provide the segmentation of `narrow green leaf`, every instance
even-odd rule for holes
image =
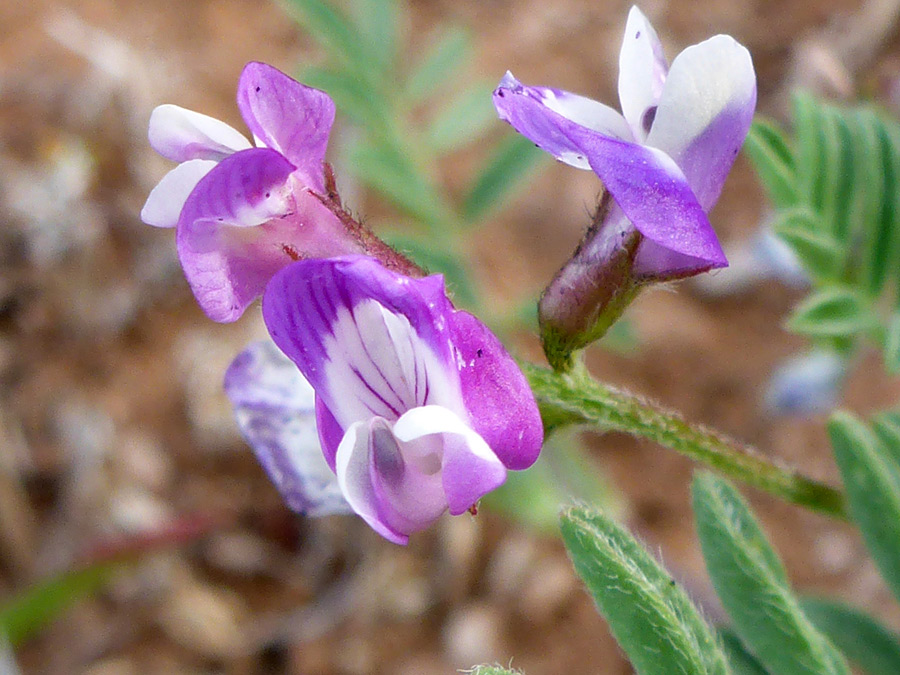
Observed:
[[[409,77],[405,87],[404,96],[412,104],[419,103],[440,88],[446,87],[463,68],[469,56],[473,51],[469,33],[458,26],[453,27],[439,29],[440,33],[429,40],[429,44],[433,45]]]
[[[425,178],[419,168],[411,163],[410,158],[400,151],[395,151],[383,146],[376,147],[366,144],[359,144],[352,153],[352,168],[359,178],[378,191],[396,206],[429,227],[446,227],[455,221],[452,212],[441,195]]]
[[[834,238],[831,234],[816,226],[816,216],[804,207],[796,207],[777,213],[772,224],[774,232],[790,246],[808,273],[816,280],[831,280],[837,277],[844,255],[843,247]]]
[[[848,287],[832,286],[813,293],[795,308],[786,325],[790,331],[814,337],[831,337],[835,338],[852,337],[869,332],[878,326],[878,318],[873,314],[870,304],[856,291]]]
[[[511,135],[501,142],[474,182],[464,201],[463,212],[467,220],[476,220],[484,217],[493,209],[499,206],[511,193],[522,185],[541,161],[547,156],[535,147],[528,139],[519,135]]]
[[[457,97],[446,104],[428,127],[426,137],[430,146],[439,153],[451,151],[468,143],[484,133],[489,126],[497,122],[497,115],[491,101],[492,83],[481,83],[468,88]]]
[[[81,598],[97,590],[108,580],[112,571],[116,567],[116,563],[104,563],[85,568],[66,572],[29,588],[6,602],[0,608],[0,635],[5,634],[12,645],[19,644],[47,624],[56,618]]]
[[[848,112],[846,116],[854,132],[855,152],[855,164],[858,168],[858,177],[855,182],[854,189],[855,194],[853,215],[846,224],[846,229],[836,233],[847,249],[847,277],[858,281],[860,274],[859,245],[871,237],[870,229],[880,220],[885,188],[885,184],[881,157],[882,147],[877,128],[877,121],[873,112],[867,109],[855,109]]]
[[[826,180],[825,175],[827,156],[828,140],[824,132],[823,114],[821,108],[812,96],[804,92],[796,92],[793,98],[793,118],[797,143],[796,166],[800,196],[802,201],[810,206],[816,213],[823,214]]]
[[[586,585],[620,645],[628,655],[637,672],[644,675],[729,673],[725,658],[714,636],[684,592],[649,553],[626,531],[598,512],[581,507],[569,507],[561,515],[561,528],[564,542],[577,572]]]
[[[875,206],[876,216],[871,222],[870,229],[865,238],[865,246],[863,266],[866,288],[873,297],[880,292],[897,257],[896,245],[898,235],[895,231],[897,226],[897,151],[885,124],[873,113],[866,117],[872,127],[878,143],[878,151],[872,160],[878,162],[883,181],[884,189],[877,193],[880,198]]]
[[[900,473],[900,413],[894,412],[881,412],[873,418],[873,428],[884,448],[888,456],[893,460],[889,463]]]
[[[829,422],[828,429],[835,457],[845,485],[851,515],[861,531],[868,550],[886,582],[896,597],[900,598],[900,482],[897,478],[896,467],[892,467],[893,459],[887,452],[876,435],[863,423],[847,413],[838,411]]]
[[[384,74],[386,80],[392,77],[394,64],[399,48],[398,32],[401,26],[403,17],[398,0],[354,0],[355,17],[358,35],[366,42],[369,51],[377,61],[380,69]]]
[[[857,182],[861,180],[857,162],[855,138],[851,123],[851,118],[846,111],[833,109],[831,113],[836,123],[840,149],[840,155],[837,174],[838,179],[834,187],[833,214],[831,236],[839,246],[845,233],[852,230],[850,221],[854,216],[854,206],[858,199],[856,193]],[[849,247],[843,246],[839,259],[838,270],[843,269],[850,253]]]
[[[900,373],[900,312],[895,311],[888,321],[884,349],[884,361],[887,372],[894,375]]]
[[[310,36],[322,46],[330,56],[337,58],[344,66],[352,70],[362,79],[371,85],[379,84],[380,76],[377,70],[377,63],[364,42],[360,40],[358,32],[348,19],[327,0],[284,0],[286,6]]]
[[[762,665],[744,646],[737,635],[731,629],[719,626],[718,631],[720,640],[730,666],[732,675],[769,675]]]
[[[867,675],[897,675],[900,671],[900,642],[897,635],[870,616],[850,606],[830,599],[820,598],[804,598],[801,603],[805,613],[816,626],[854,663],[863,669]]]
[[[700,473],[695,477],[692,487],[693,504],[702,551],[713,584],[743,643],[770,672],[782,675],[849,675],[850,671],[840,654],[803,614],[798,601],[792,593],[781,563],[743,499],[726,481],[708,473]]]
[[[839,114],[835,108],[825,105],[820,105],[818,118],[820,126],[818,136],[822,145],[820,150],[822,162],[816,170],[819,175],[816,181],[817,188],[822,194],[816,197],[820,202],[820,211],[823,225],[829,233],[835,232],[838,226],[837,222],[845,205],[840,202],[839,198],[842,185],[846,180],[852,180],[852,162],[849,168],[850,176],[845,175],[845,150],[842,142],[843,138],[839,121]]]
[[[771,121],[758,116],[753,122],[743,148],[752,163],[769,199],[776,208],[786,208],[796,205],[798,201],[798,189],[793,154],[788,146],[784,133]]]

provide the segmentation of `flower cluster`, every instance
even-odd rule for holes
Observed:
[[[361,226],[335,210],[323,161],[335,107],[326,93],[303,86],[268,65],[252,63],[244,69],[238,89],[238,104],[258,147],[223,122],[169,104],[155,109],[150,122],[150,144],[167,158],[180,162],[151,193],[141,215],[147,224],[176,228],[177,249],[188,281],[201,307],[214,321],[235,321],[255,298],[263,294],[263,317],[278,350],[270,342],[253,345],[232,362],[224,386],[235,408],[238,425],[290,507],[311,515],[354,511],[391,542],[404,543],[447,511],[455,515],[471,509],[483,495],[504,483],[508,469],[525,469],[537,459],[544,433],[535,400],[521,371],[494,335],[475,317],[452,307],[440,276],[414,278],[396,270],[416,267],[358,254],[389,250],[373,243]]]
[[[261,295],[264,322],[274,343],[254,344],[235,359],[224,380],[240,428],[290,507],[312,515],[354,511],[387,540],[402,544],[445,512],[462,514],[504,481],[508,470],[527,469],[538,457],[544,434],[535,399],[522,372],[494,335],[476,317],[451,305],[441,276],[428,276],[382,243],[343,210],[324,158],[335,109],[330,98],[261,63],[251,63],[242,71],[237,103],[256,145],[225,123],[169,104],[155,109],[150,121],[150,143],[161,155],[180,163],[153,189],[141,214],[146,224],[175,228],[178,252],[187,280],[203,311],[217,322],[235,321]],[[656,32],[635,7],[629,15],[620,61],[619,92],[623,114],[583,97],[558,90],[524,86],[507,73],[493,95],[499,116],[562,162],[596,172],[607,190],[586,240],[545,292],[539,307],[546,352],[556,366],[547,334],[560,336],[564,351],[584,345],[619,313],[642,284],[683,277],[727,264],[707,217],[749,127],[755,102],[755,80],[749,53],[732,39],[721,35],[683,51],[668,68]]]

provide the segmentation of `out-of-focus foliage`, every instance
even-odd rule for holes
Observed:
[[[863,339],[874,340],[883,350],[887,369],[894,374],[900,371],[900,210],[900,123],[872,106],[841,107],[822,102],[800,92],[794,98],[791,133],[769,120],[756,119],[744,147],[774,208],[772,219],[774,232],[791,247],[809,277],[812,287],[809,297],[797,306],[787,323],[788,328],[848,358]]]

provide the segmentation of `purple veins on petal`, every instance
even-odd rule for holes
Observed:
[[[263,300],[263,316],[272,337],[308,379],[316,391],[316,418],[325,461],[335,470],[341,490],[352,508],[386,539],[405,544],[409,535],[429,525],[445,511],[459,515],[505,480],[507,468],[523,468],[533,463],[542,442],[542,426],[533,396],[519,369],[492,334],[472,316],[454,309],[446,297],[441,277],[412,279],[388,270],[369,257],[347,256],[342,258],[301,260],[280,271],[268,285]]]
[[[292,510],[314,516],[352,512],[339,487],[335,476],[322,454],[316,431],[313,390],[296,368],[271,342],[259,342],[251,345],[233,361],[225,375],[225,391],[233,406],[235,417],[242,434],[279,491]]]
[[[265,146],[278,151],[296,166],[299,178],[307,186],[320,193],[325,189],[322,166],[335,113],[334,103],[325,92],[303,85],[267,64],[252,62],[246,65],[239,80],[237,101],[243,117],[254,136]]]

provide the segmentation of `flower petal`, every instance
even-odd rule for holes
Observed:
[[[233,361],[225,375],[225,391],[233,406],[238,427],[269,476],[292,510],[314,516],[352,512],[342,494],[336,477],[324,459],[318,442],[314,411],[314,391],[292,363],[270,341],[253,343]]]
[[[473,428],[507,468],[518,470],[528,468],[539,456],[543,439],[543,428],[540,415],[531,389],[521,370],[497,338],[482,322],[467,312],[456,310],[450,323],[453,342],[456,348],[463,397]]]
[[[637,7],[633,5],[628,16],[619,61],[618,93],[624,117],[628,122],[636,139],[643,141],[651,128],[666,78],[668,67],[659,38],[649,21]]]
[[[244,227],[256,226],[276,216],[286,215],[292,208],[290,201],[291,187],[287,180],[294,169],[293,165],[277,152],[269,149],[249,149],[232,155],[223,160],[200,180],[188,199],[182,211],[180,221],[182,225],[199,221],[209,221]]]
[[[203,311],[214,321],[229,322],[239,318],[247,306],[262,293],[265,285],[277,270],[293,261],[283,244],[292,242],[299,224],[285,211],[295,207],[286,180],[294,167],[278,153],[268,149],[252,149],[237,153],[223,160],[204,177],[190,195],[181,213],[176,238],[179,257],[189,284]]]
[[[216,166],[217,162],[213,160],[194,159],[186,161],[180,164],[166,174],[150,193],[140,215],[142,221],[146,224],[158,227],[174,227],[177,223],[183,207],[188,197],[200,180]]]
[[[209,116],[170,104],[166,104],[156,107],[151,114],[148,134],[150,145],[161,155],[178,163],[194,159],[220,160],[235,152],[253,147],[248,139],[228,124]]]
[[[403,545],[408,544],[408,535],[396,531],[386,523],[379,512],[379,504],[370,473],[371,462],[369,421],[359,421],[349,427],[336,452],[336,471],[338,483],[343,494],[353,511],[363,518],[374,530],[391,542]]]
[[[472,429],[453,412],[440,406],[431,405],[412,409],[403,415],[394,426],[393,432],[398,440],[412,445],[430,437],[440,443],[442,456],[441,479],[449,510],[452,515],[458,515],[466,511],[483,496],[503,483],[506,478],[506,468],[482,437]]]
[[[546,88],[524,86],[508,71],[494,92],[493,101],[500,118],[544,150],[563,162],[577,168],[588,169],[590,165],[580,148],[566,131],[567,127],[576,127],[624,140],[631,140],[632,134],[626,121],[618,112],[596,101],[564,91]]]
[[[251,131],[263,144],[280,152],[297,167],[297,174],[305,185],[321,193],[324,189],[323,163],[335,112],[334,103],[326,93],[303,85],[267,64],[252,62],[246,65],[241,75],[238,87],[237,101],[243,117]]]
[[[615,140],[601,135],[579,132],[579,142],[592,167],[616,202],[638,231],[663,249],[704,262],[706,269],[727,266],[727,261],[705,212],[694,195],[683,173],[671,158],[655,148]],[[658,268],[664,272],[667,268],[663,265]]]
[[[434,402],[464,413],[446,315],[453,310],[444,293],[443,279],[438,276],[414,280],[386,269],[373,259],[361,256],[348,256],[342,258],[301,260],[278,273],[267,286],[263,301],[263,316],[273,340],[294,361],[309,380],[339,427],[347,429],[353,422],[378,416],[395,422],[407,409]]]
[[[685,175],[703,209],[708,211],[717,200],[727,175],[742,145],[751,124],[756,102],[756,83],[751,56],[746,49],[729,36],[719,35],[682,51],[673,62],[665,84],[647,144],[662,150],[674,159]]]

